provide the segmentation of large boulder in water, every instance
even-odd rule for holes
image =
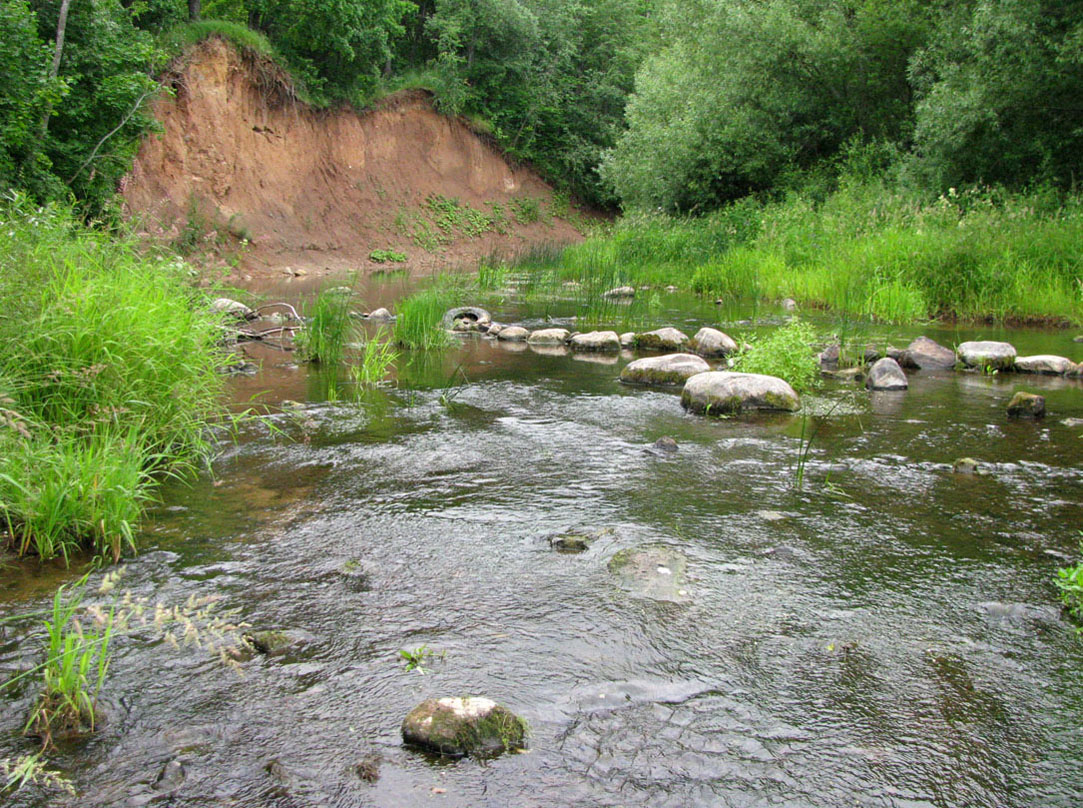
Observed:
[[[681,385],[689,378],[697,374],[709,371],[710,367],[705,360],[692,354],[679,353],[655,357],[649,357],[636,360],[625,366],[620,375],[620,380],[625,383],[651,385]]]
[[[653,331],[637,334],[635,338],[635,348],[650,350],[680,350],[688,344],[688,337],[678,329],[671,327],[665,327]]]
[[[542,329],[532,332],[527,339],[528,344],[532,346],[563,346],[570,334],[569,330],[562,328],[550,328],[546,329]]]
[[[689,342],[690,349],[699,354],[710,357],[723,357],[738,350],[738,345],[733,339],[720,330],[708,327],[703,327],[695,334]]]
[[[575,351],[582,351],[619,352],[621,347],[619,337],[615,331],[596,331],[592,332],[576,334],[569,339],[569,347]]]
[[[635,287],[627,286],[621,286],[610,289],[602,294],[603,298],[610,299],[624,299],[633,298],[636,293]]]
[[[401,730],[404,741],[444,755],[459,757],[467,755],[491,755],[523,748],[526,734],[526,723],[506,708],[487,698],[470,697],[429,699],[416,706],[404,719]]]
[[[1016,349],[1010,343],[991,341],[969,341],[959,345],[957,351],[959,357],[967,366],[988,369],[1003,370],[1009,368],[1013,365],[1016,355]]]
[[[682,405],[693,412],[709,414],[724,414],[740,412],[744,410],[765,410],[796,411],[800,405],[799,397],[790,385],[782,379],[766,375],[723,371],[714,371],[693,375],[686,383],[682,392]]]
[[[1016,357],[1013,368],[1016,372],[1051,375],[1064,375],[1076,367],[1072,361],[1064,357],[1053,355],[1032,355],[1034,356]]]
[[[904,390],[908,388],[908,382],[905,374],[896,360],[886,357],[875,362],[869,370],[865,385],[872,390]]]
[[[223,297],[214,300],[210,305],[211,310],[218,314],[221,314],[243,320],[252,319],[256,316],[255,312],[248,306],[238,301]]]
[[[899,358],[899,364],[903,366],[926,370],[940,370],[953,368],[956,363],[956,355],[952,350],[941,345],[928,337],[922,336],[912,341]]]

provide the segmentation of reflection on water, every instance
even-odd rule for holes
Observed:
[[[1083,416],[1083,385],[1061,379],[915,373],[906,394],[870,395],[857,386],[830,382],[802,414],[714,420],[684,415],[675,393],[627,388],[616,381],[625,357],[563,356],[469,339],[457,351],[399,360],[399,388],[326,402],[327,381],[304,368],[282,368],[236,382],[237,398],[310,400],[306,409],[273,416],[273,429],[254,423],[217,460],[214,477],[167,488],[123,581],[135,594],[175,604],[196,593],[221,595],[257,627],[304,630],[312,639],[293,651],[247,662],[243,679],[204,654],[131,640],[118,643],[106,695],[109,720],[96,737],[56,758],[81,791],[71,805],[272,806],[1074,806],[1082,753],[1083,647],[1059,614],[1051,581],[1056,566],[1074,555],[1083,518],[1083,440],[1059,419]],[[483,694],[509,705],[531,723],[530,750],[489,762],[435,762],[401,746],[397,727],[410,708],[427,696]],[[681,596],[654,599],[609,569],[614,555],[637,547],[680,559]],[[6,611],[24,611],[44,604],[53,577],[26,572],[4,591]],[[1007,422],[1003,408],[1019,386],[1043,391],[1051,414],[1043,423]],[[1021,351],[1072,354],[1069,337],[1057,333],[1012,332]],[[30,692],[4,700],[5,754],[26,748],[18,735]],[[446,654],[423,675],[403,669],[397,650],[424,645]],[[574,528],[596,537],[581,554],[554,553],[547,538]],[[4,672],[32,659],[16,630],[0,647]],[[803,486],[795,484],[803,416],[814,429]],[[950,463],[967,454],[984,463],[983,475],[953,475]],[[697,301],[672,315],[678,326],[716,313]],[[11,804],[43,806],[65,802],[29,789]],[[905,344],[916,330],[870,330],[870,337]],[[358,776],[357,764],[375,754],[380,762],[374,784]],[[651,448],[662,435],[677,439],[676,453]],[[948,345],[972,332],[929,332]]]

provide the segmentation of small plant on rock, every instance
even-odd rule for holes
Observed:
[[[778,377],[786,381],[799,393],[813,389],[819,384],[820,376],[819,362],[814,347],[817,341],[817,336],[812,326],[798,318],[794,319],[764,339],[749,338],[750,346],[738,356],[736,371],[761,374]]]
[[[1058,569],[1056,584],[1060,592],[1062,602],[1071,617],[1078,623],[1083,623],[1083,561],[1075,565],[1064,568]],[[1080,544],[1081,553],[1083,553],[1083,540]],[[1083,538],[1083,530],[1079,533]],[[1079,630],[1083,633],[1083,627]]]

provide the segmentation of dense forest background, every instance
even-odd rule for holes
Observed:
[[[281,61],[306,97],[318,105],[350,104],[362,108],[384,94],[409,86],[430,89],[443,112],[467,116],[515,157],[529,162],[554,184],[596,207],[701,214],[753,193],[767,198],[791,192],[827,196],[844,176],[874,177],[923,195],[975,185],[1074,189],[1083,163],[1083,0],[464,0],[152,0],[0,0],[0,187],[22,188],[39,200],[73,197],[94,214],[107,210],[143,134],[155,125],[149,113],[158,75],[186,44],[216,32]]]

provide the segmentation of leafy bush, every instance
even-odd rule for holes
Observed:
[[[400,263],[407,261],[407,254],[389,249],[375,249],[369,253],[369,259],[376,263],[385,263],[387,262]]]
[[[1080,563],[1069,567],[1058,569],[1058,576],[1056,583],[1060,592],[1062,602],[1072,618],[1083,624],[1083,562]],[[1083,542],[1079,548],[1083,553]],[[1079,535],[1083,536],[1083,530]]]
[[[820,366],[815,347],[817,336],[812,326],[798,318],[794,319],[765,338],[748,337],[749,347],[738,355],[736,369],[741,372],[754,373],[773,376],[786,380],[797,392],[805,392],[817,386],[820,379]]]

